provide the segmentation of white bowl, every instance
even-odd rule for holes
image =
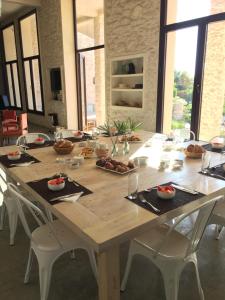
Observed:
[[[34,140],[34,143],[38,145],[43,145],[45,143],[45,139],[41,140],[40,141],[38,140]]]
[[[215,149],[221,149],[225,146],[224,143],[218,143],[212,142],[214,143],[211,143],[212,148]]]
[[[78,135],[77,134],[75,131],[73,137],[76,139],[82,139],[84,135],[83,133],[82,133]]]
[[[157,195],[162,199],[170,199],[174,198],[175,194],[176,194],[176,190],[174,188],[174,191],[169,193],[170,192],[166,192],[160,191],[157,189]]]
[[[21,157],[21,153],[20,153],[16,155],[12,155],[8,154],[8,156],[7,156],[9,160],[19,160]]]
[[[48,188],[52,191],[58,191],[62,190],[65,186],[65,181],[62,182],[62,183],[55,185],[53,185],[49,183],[49,182],[52,180],[48,181]]]

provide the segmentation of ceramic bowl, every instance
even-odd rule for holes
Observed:
[[[170,199],[174,198],[174,197],[176,193],[176,192],[175,188],[174,188],[170,186],[163,186],[164,187],[158,187],[157,190],[157,195],[162,199]],[[168,187],[172,190],[169,191],[166,191],[166,188]],[[161,190],[159,190],[159,188],[163,189]]]
[[[215,142],[212,142],[211,145],[213,149],[222,149],[225,145],[224,143],[217,142],[219,143]]]
[[[57,179],[53,179],[49,180],[47,184],[48,184],[48,188],[52,191],[58,191],[62,190],[65,186],[65,180],[61,178],[55,178]]]
[[[80,140],[78,139],[82,139],[84,134],[82,133],[84,132],[78,131],[76,132],[74,132],[74,137],[73,135],[74,138]]]
[[[7,153],[9,154],[7,156],[9,160],[19,160],[21,157],[21,153],[16,151],[16,152]]]
[[[34,141],[35,144],[39,145],[43,145],[45,143],[45,139],[43,138],[36,138]]]

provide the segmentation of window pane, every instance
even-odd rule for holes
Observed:
[[[104,23],[103,4],[103,0],[89,1],[91,0],[77,0],[76,3],[77,28],[78,49],[86,48],[98,45],[104,44]]]
[[[166,71],[165,76],[164,108],[164,112],[163,129],[164,133],[170,133],[171,131],[175,131],[176,135],[183,135],[190,130],[192,107],[192,102],[194,83],[195,66],[197,45],[198,27],[191,27],[167,33]]]
[[[168,0],[167,20],[167,24],[169,24],[184,21],[202,17],[219,13],[225,12],[225,1],[223,0]]]
[[[14,27],[13,25],[3,30],[3,40],[4,44],[5,56],[6,62],[14,60],[18,59],[17,58],[16,50],[15,39]]]
[[[32,110],[34,109],[33,102],[32,89],[31,85],[30,68],[29,63],[27,60],[25,63],[24,61],[25,77],[26,85],[27,97],[28,105],[28,109]]]
[[[34,89],[35,94],[36,108],[37,111],[43,111],[42,102],[41,87],[40,83],[40,79],[39,64],[37,59],[36,59],[32,61],[33,71]]]
[[[37,29],[36,18],[36,14],[34,14],[20,21],[21,28],[22,44],[23,51],[23,55],[25,58],[30,56],[34,56],[39,54],[38,43]]]
[[[18,74],[17,63],[15,63],[12,65],[13,71],[13,75],[14,83],[15,91],[16,101],[16,105],[17,107],[21,107],[21,103],[20,92],[19,85]]]
[[[8,81],[9,93],[10,102],[11,106],[14,106],[15,104],[13,92],[12,79],[11,74],[10,65],[8,65],[6,66],[7,72],[7,77]]]

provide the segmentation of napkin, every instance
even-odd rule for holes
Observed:
[[[61,201],[66,202],[74,203],[79,200],[79,199],[83,193],[84,192],[79,192],[81,193],[78,193],[72,196],[63,198],[62,200],[61,198]]]

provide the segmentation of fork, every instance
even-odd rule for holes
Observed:
[[[160,213],[160,210],[153,205],[151,203],[146,200],[142,194],[139,195],[139,200],[144,204],[148,204],[154,211]]]

